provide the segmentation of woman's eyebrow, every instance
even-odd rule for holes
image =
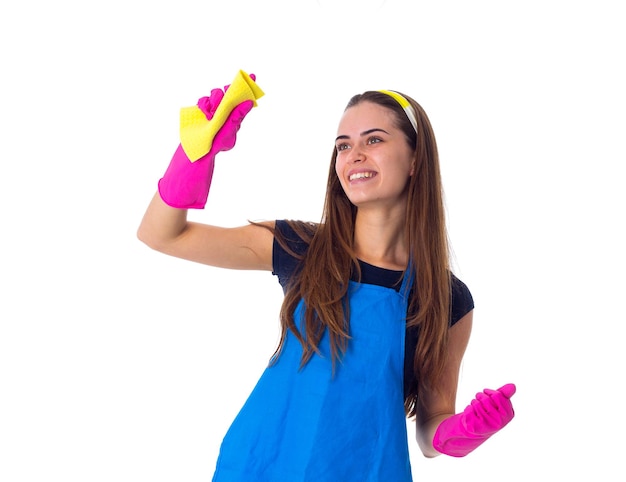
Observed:
[[[388,132],[381,128],[373,128],[364,131],[360,133],[360,136],[364,136],[370,134],[374,132],[379,132],[377,131],[383,132],[387,134],[389,134]],[[348,139],[351,137],[347,135],[341,135],[336,138],[336,141],[340,139]]]

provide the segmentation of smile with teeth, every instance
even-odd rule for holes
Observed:
[[[352,181],[358,179],[370,178],[374,177],[377,173],[370,171],[366,171],[368,172],[360,172],[354,173],[349,176],[349,181]]]

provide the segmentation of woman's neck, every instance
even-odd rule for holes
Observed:
[[[393,270],[404,270],[408,262],[408,248],[406,244],[406,240],[404,224],[405,220],[404,212],[393,212],[371,211],[359,209],[355,221],[354,248],[358,258],[372,265]]]

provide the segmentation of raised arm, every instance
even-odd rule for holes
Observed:
[[[210,141],[210,151],[192,162],[181,144],[178,146],[164,175],[158,183],[158,189],[147,209],[137,232],[138,238],[150,247],[166,254],[209,265],[226,268],[271,270],[273,237],[271,230],[257,225],[248,225],[237,228],[224,228],[189,222],[187,218],[187,209],[204,209],[212,180],[215,158],[219,152],[228,150],[235,146],[237,133],[243,120],[253,106],[253,100],[246,100],[234,106],[228,106],[229,113],[224,114],[224,109],[218,110],[225,96],[221,89],[213,89],[210,96],[201,98],[198,103],[198,113],[209,121],[220,118],[223,125]],[[247,81],[254,82],[254,76],[250,76]],[[273,223],[266,223],[265,227],[273,227]]]

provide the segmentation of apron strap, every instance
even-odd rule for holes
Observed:
[[[414,272],[413,268],[414,264],[411,258],[409,260],[407,267],[404,273],[402,282],[400,290],[400,294],[402,295],[404,299],[408,301],[410,290],[413,284],[414,276]]]

